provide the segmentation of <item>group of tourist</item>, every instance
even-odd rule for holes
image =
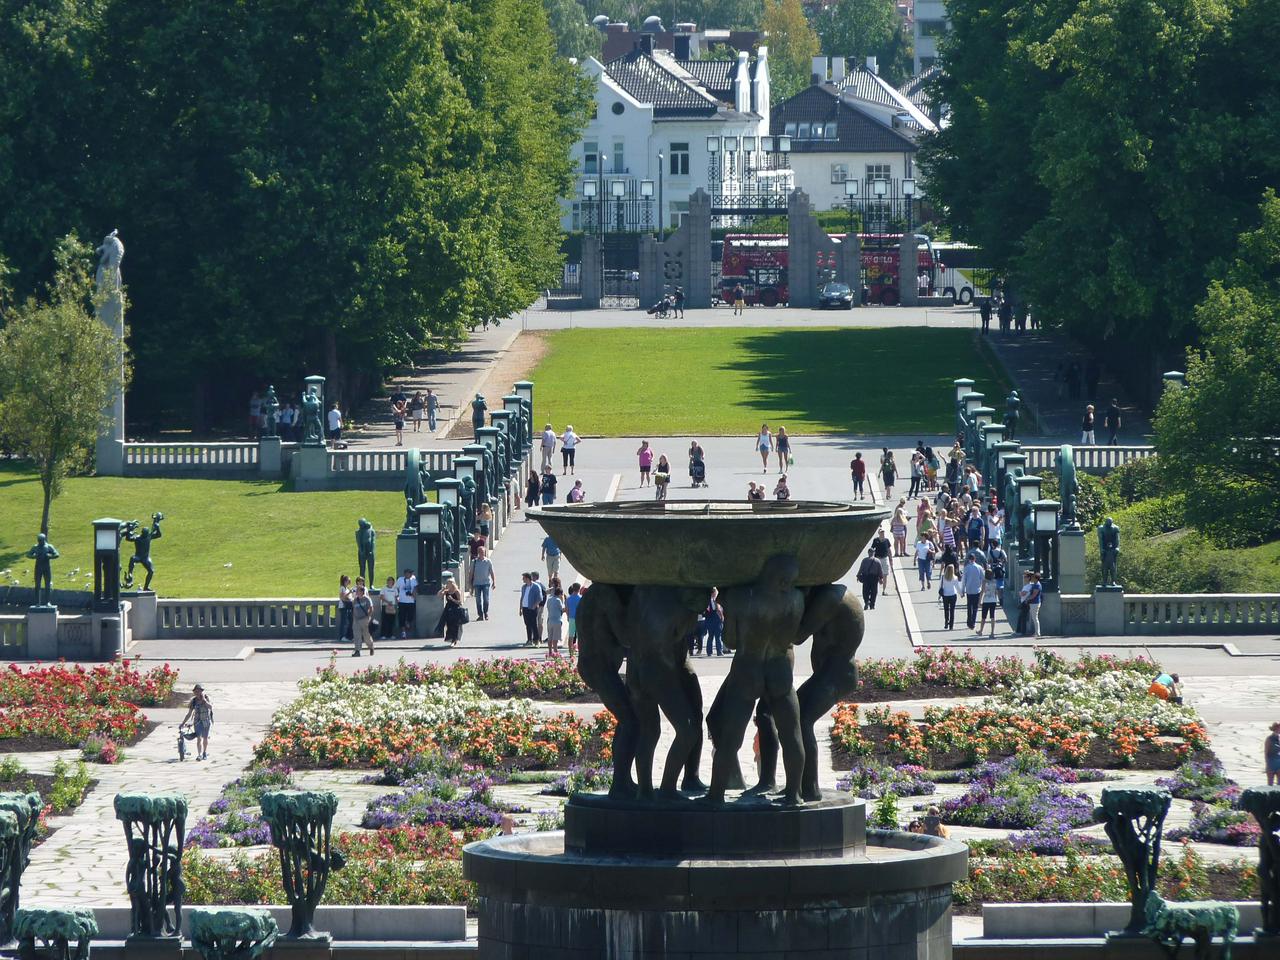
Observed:
[[[643,440],[636,452],[639,470],[639,487],[653,486],[656,501],[666,500],[672,477],[672,468],[666,454],[657,455],[655,464],[655,452],[648,440]],[[688,474],[692,488],[707,487],[705,452],[698,440],[692,440],[688,452]]]
[[[365,649],[372,655],[375,651],[375,630],[380,639],[394,639],[398,628],[400,638],[407,638],[415,632],[418,581],[412,569],[405,568],[400,578],[387,577],[385,586],[378,592],[380,603],[376,609],[373,602],[373,589],[362,576],[353,579],[347,574],[340,575],[338,599],[338,640],[353,645],[352,656],[359,657]]]
[[[522,573],[519,613],[524,622],[526,634],[525,647],[541,646],[545,635],[548,659],[559,658],[561,641],[567,635],[568,656],[573,659],[577,654],[577,610],[587,588],[576,581],[565,590],[558,575],[549,575],[547,585],[543,585],[537,571]],[[559,551],[555,552],[557,572]],[[546,553],[544,541],[544,558]]]
[[[527,508],[539,505],[550,505],[555,503],[558,481],[551,464],[544,464],[540,473],[530,470],[525,488],[524,501]],[[586,492],[582,480],[576,479],[573,485],[566,494],[565,501],[569,503],[580,503],[586,498]]]
[[[572,425],[567,425],[563,433],[558,436],[551,423],[546,423],[540,439],[541,461],[541,470],[544,474],[551,470],[555,451],[558,444],[562,455],[562,476],[575,473],[576,448],[583,441],[575,432]]]
[[[424,413],[427,418],[429,431],[433,433],[437,430],[439,409],[439,399],[429,387],[424,395],[421,391],[415,392],[411,398],[401,390],[397,390],[388,399],[396,437],[395,446],[403,446],[403,435],[406,423],[412,417],[413,432],[420,432]]]

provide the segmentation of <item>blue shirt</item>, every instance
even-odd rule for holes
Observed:
[[[582,599],[581,593],[577,594],[569,594],[566,599],[566,605],[567,615],[570,620],[575,619],[578,607]]]
[[[548,556],[557,556],[561,553],[560,549],[553,539],[549,536],[543,540],[542,547]]]
[[[968,595],[982,593],[985,578],[985,570],[975,562],[970,562],[964,567],[963,577],[964,592]]]

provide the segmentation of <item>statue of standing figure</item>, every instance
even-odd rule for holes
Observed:
[[[49,605],[51,596],[51,560],[57,559],[60,555],[56,548],[47,541],[46,533],[38,533],[37,538],[37,543],[25,553],[27,557],[35,560],[35,571],[36,605]]]
[[[95,251],[100,257],[95,280],[97,288],[101,293],[105,288],[103,283],[110,284],[112,289],[117,289],[122,285],[121,264],[124,254],[124,246],[118,235],[118,229],[113,229],[104,239],[102,243]]]
[[[1020,415],[1019,410],[1021,403],[1021,399],[1016,389],[1011,391],[1006,400],[1007,408],[1004,420],[1005,430],[1002,440],[1011,440],[1016,439],[1017,427]]]
[[[1104,522],[1097,530],[1101,567],[1102,586],[1117,586],[1118,561],[1120,550],[1120,527],[1116,525],[1111,517],[1107,517]]]
[[[1077,500],[1079,489],[1072,446],[1068,444],[1063,444],[1058,455],[1059,493],[1061,504],[1061,520],[1063,527],[1075,529],[1079,526],[1077,519]]]
[[[322,402],[314,386],[309,386],[305,392],[302,399],[303,429],[302,446],[324,447],[324,438],[322,422]]]
[[[365,577],[365,581],[373,590],[376,541],[376,532],[373,528],[371,522],[364,518],[360,518],[358,522],[358,528],[355,535],[358,549],[358,559],[359,575]]]
[[[485,426],[485,419],[487,408],[487,402],[482,394],[477,393],[472,403],[472,413],[473,431],[477,431],[481,428]]]
[[[152,521],[149,528],[135,520],[126,524],[123,531],[123,538],[134,544],[134,554],[130,559],[123,587],[127,589],[132,588],[134,581],[134,567],[139,564],[148,572],[142,590],[149,590],[154,574],[154,565],[150,558],[151,543],[162,536],[159,524],[164,518],[164,513],[152,513]]]
[[[278,415],[279,405],[278,398],[273,385],[269,385],[262,403],[262,409],[265,420],[264,424],[263,435],[267,437],[276,437],[278,433]]]

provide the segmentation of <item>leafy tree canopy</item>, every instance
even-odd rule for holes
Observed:
[[[764,41],[769,50],[771,96],[776,104],[809,86],[813,59],[820,51],[819,39],[805,16],[800,0],[765,0],[759,28],[767,34]]]
[[[69,0],[48,4],[0,0],[0,190],[9,199],[0,211],[0,252],[16,270],[15,288],[24,295],[49,271],[47,248],[69,226],[95,237],[116,226],[125,240],[138,378],[131,409],[156,415],[176,405],[201,410],[205,402],[228,407],[268,378],[285,390],[304,372],[326,372],[338,397],[373,386],[386,364],[408,359],[427,339],[453,340],[482,319],[501,317],[529,303],[559,271],[558,199],[571,185],[569,150],[584,121],[589,92],[575,68],[558,56],[541,0],[153,0]]]
[[[849,58],[852,65],[863,64],[868,56],[876,56],[881,75],[896,85],[906,81],[912,68],[911,41],[903,20],[898,14],[892,0],[839,0],[834,4],[817,10],[812,21],[824,54]]]
[[[1238,256],[1224,280],[1214,280],[1194,316],[1203,334],[1201,346],[1187,351],[1186,382],[1182,389],[1166,388],[1154,423],[1160,470],[1168,487],[1186,493],[1188,520],[1223,543],[1257,542],[1280,532],[1280,198],[1268,189],[1261,207],[1262,225],[1241,235]]]

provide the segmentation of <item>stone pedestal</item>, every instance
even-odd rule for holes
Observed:
[[[181,937],[163,937],[129,936],[125,941],[121,952],[122,960],[181,960],[183,952]]]
[[[599,236],[584,235],[582,245],[582,254],[580,276],[581,306],[586,309],[595,309],[600,307],[602,271],[602,242]]]
[[[753,798],[715,806],[690,803],[644,804],[578,793],[566,806],[566,830],[501,837],[469,845],[464,852],[464,874],[478,885],[479,957],[546,956],[688,958],[764,955],[795,958],[872,957],[882,960],[948,960],[951,956],[951,885],[967,873],[967,848],[959,842],[913,834],[878,831],[868,837],[863,827],[864,802],[841,793],[788,810]]]
[[[1121,586],[1096,586],[1094,592],[1095,634],[1101,636],[1120,636],[1125,633],[1124,614],[1124,592]]]
[[[902,306],[919,306],[918,272],[919,266],[918,241],[914,233],[907,233],[902,236],[899,248],[899,301]]]
[[[280,437],[262,437],[259,441],[259,470],[263,478],[268,479],[279,478],[283,476],[283,467],[282,444]]]
[[[435,630],[441,618],[444,606],[442,598],[434,594],[428,594],[424,595],[420,593],[417,597],[416,608],[416,635],[420,638],[429,638],[442,636],[444,632]]]
[[[27,655],[30,660],[52,661],[58,659],[57,633],[57,608],[51,605],[31,606],[27,614]]]
[[[1062,597],[1060,593],[1046,591],[1042,596],[1039,619],[1041,635],[1058,635],[1062,633]]]
[[[300,491],[324,489],[328,479],[328,449],[322,446],[302,446],[296,450],[292,459],[291,473],[296,489]]]
[[[268,953],[274,958],[285,958],[285,960],[331,960],[333,953],[331,936],[327,934],[317,937],[292,939],[276,938]]]
[[[150,590],[121,592],[122,599],[130,602],[131,606],[129,625],[133,640],[155,640],[157,635],[157,594]]]
[[[402,532],[397,536],[395,549],[396,563],[394,574],[397,579],[402,576],[404,569],[410,569],[418,573],[418,539],[416,534]]]
[[[95,446],[95,473],[100,476],[124,476],[124,444],[122,440],[100,436],[97,440]]]
[[[1085,584],[1085,532],[1078,528],[1065,528],[1058,531],[1058,552],[1057,579],[1059,592],[1065,594],[1082,594],[1087,592]]]

